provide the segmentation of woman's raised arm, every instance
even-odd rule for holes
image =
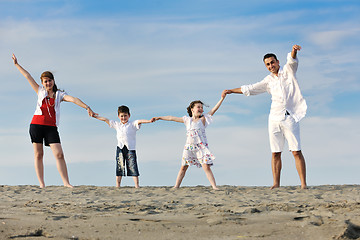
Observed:
[[[16,56],[13,53],[12,57],[14,64],[18,69],[23,76],[27,79],[29,83],[36,93],[38,93],[39,85],[27,71],[21,66],[18,63]]]

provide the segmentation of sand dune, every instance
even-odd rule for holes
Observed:
[[[360,238],[360,185],[313,186],[306,190],[302,190],[297,187],[283,187],[279,189],[271,190],[267,187],[220,186],[220,191],[215,191],[208,187],[183,187],[174,191],[171,187],[144,187],[137,189],[126,187],[118,189],[114,187],[78,186],[73,189],[57,186],[51,186],[41,189],[36,186],[0,186],[0,233],[1,239],[143,239],[283,239],[353,239]]]

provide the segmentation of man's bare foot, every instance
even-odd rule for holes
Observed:
[[[64,184],[64,186],[70,188],[75,188],[70,184]]]
[[[307,185],[303,185],[302,184],[301,189],[308,189]]]

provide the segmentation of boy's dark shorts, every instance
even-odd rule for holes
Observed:
[[[61,143],[60,138],[57,127],[53,126],[40,125],[34,124],[30,124],[30,128],[29,131],[32,143],[41,143],[41,144],[45,143],[45,146],[49,146],[49,144],[56,143]]]
[[[118,146],[117,148],[116,155],[116,176],[139,176],[139,174],[137,162],[136,151],[134,150],[129,150],[125,145],[121,150]],[[125,175],[125,168],[126,166],[126,171],[127,175]]]

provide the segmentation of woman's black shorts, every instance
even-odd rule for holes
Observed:
[[[58,132],[57,127],[53,126],[40,125],[34,124],[30,124],[30,128],[29,131],[31,138],[31,142],[34,143],[45,143],[45,146],[49,146],[49,144],[56,143],[60,143],[60,137]]]

